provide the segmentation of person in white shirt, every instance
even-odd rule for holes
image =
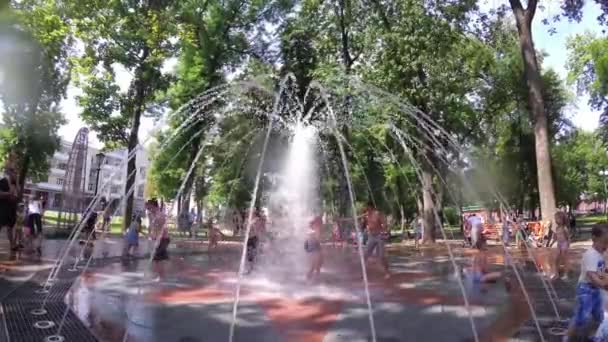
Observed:
[[[468,223],[471,228],[471,244],[475,247],[479,241],[480,240],[483,227],[483,224],[481,218],[475,214],[472,214],[468,219]]]
[[[574,312],[574,316],[571,321],[568,332],[568,337],[573,340],[578,340],[581,338],[587,338],[595,335],[597,327],[604,319],[601,290],[608,288],[608,278],[605,272],[606,268],[606,264],[603,255],[608,247],[608,227],[604,225],[597,225],[592,228],[592,235],[593,245],[583,254],[581,262],[581,271],[576,289],[576,302]],[[591,326],[590,330],[585,329]]]
[[[43,210],[42,203],[42,199],[38,197],[34,197],[28,202],[27,215],[27,226],[30,227],[31,231],[32,240],[36,246],[36,251],[39,256],[41,255],[42,237],[42,214]]]

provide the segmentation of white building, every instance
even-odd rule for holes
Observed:
[[[90,147],[87,152],[85,170],[85,193],[87,197],[87,202],[93,198],[97,185],[99,193],[115,206],[119,204],[124,193],[127,176],[127,150],[123,149],[109,152],[104,152],[105,156],[102,166],[98,168],[96,157],[100,150]],[[26,185],[26,193],[34,193],[42,196],[46,201],[47,209],[56,210],[60,206],[62,188],[65,181],[67,165],[73,143],[63,140],[60,148],[54,155],[50,163],[50,168],[47,181],[34,184],[28,181]],[[135,200],[134,206],[136,210],[143,210],[145,181],[150,162],[145,151],[138,150],[136,159],[137,169],[136,182],[134,194]],[[96,185],[98,169],[99,169],[99,184]]]

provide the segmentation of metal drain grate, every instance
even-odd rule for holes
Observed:
[[[14,300],[3,304],[6,322],[6,326],[11,340],[23,342],[38,342],[43,341],[48,336],[56,334],[58,326],[66,309],[66,305],[62,303],[47,303],[46,308],[47,314],[38,316],[32,315],[31,310],[38,308],[40,304],[32,302]],[[75,314],[70,310],[67,315],[61,333],[66,341],[92,342],[96,342],[97,340]],[[55,323],[55,327],[47,329],[35,329],[33,324],[44,319]]]
[[[18,288],[9,296],[5,300],[5,302],[18,301],[37,302],[41,302],[47,297],[47,302],[56,301],[63,301],[69,290],[73,281],[65,281],[63,280],[55,282],[52,286],[48,288],[48,293],[41,293],[42,287],[39,282],[27,282]]]

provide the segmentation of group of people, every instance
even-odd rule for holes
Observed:
[[[168,249],[170,242],[170,238],[167,224],[167,215],[160,206],[157,199],[150,199],[145,204],[145,208],[147,212],[148,224],[148,236],[150,240],[155,242],[153,260],[158,261],[169,259]],[[142,219],[141,215],[136,214],[133,218],[124,236],[123,258],[131,258],[136,256],[139,245],[139,236],[143,234]]]
[[[388,236],[388,228],[385,216],[370,203],[360,217],[362,220],[362,228],[365,229],[368,237],[364,253],[364,258],[366,262],[374,253],[378,258],[383,268],[385,274],[385,278],[389,278],[390,274],[388,260],[386,256],[385,245]],[[308,223],[306,237],[303,247],[308,259],[308,269],[306,273],[306,278],[312,280],[316,278],[320,275],[324,260],[323,255],[322,237],[323,233],[323,220],[321,216],[314,216]],[[262,212],[257,208],[251,215],[252,221],[250,224],[249,235],[246,243],[247,253],[247,273],[250,273],[254,268],[260,249],[262,238],[268,235],[266,230],[267,220]],[[357,242],[362,244],[362,239],[360,236]],[[334,231],[339,228],[334,223]]]
[[[40,258],[42,243],[42,218],[44,213],[45,203],[41,197],[33,196],[24,196],[25,202],[20,201],[20,188],[17,174],[14,163],[16,158],[12,155],[5,161],[4,172],[0,179],[0,229],[6,230],[11,252],[16,252],[25,249],[30,252],[35,252]]]

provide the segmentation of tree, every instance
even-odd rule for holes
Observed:
[[[179,56],[176,79],[166,93],[171,109],[175,110],[197,96],[226,82],[226,73],[240,67],[247,58],[262,59],[266,57],[266,42],[264,38],[267,25],[276,23],[282,16],[283,12],[291,6],[291,1],[277,1],[269,0],[254,2],[243,0],[221,1],[208,1],[194,0],[180,3],[177,12],[180,24],[178,32],[179,40]],[[214,101],[213,105],[208,106],[202,105],[193,110],[205,108],[193,123],[164,151],[158,151],[153,170],[159,173],[153,178],[165,184],[158,184],[159,188],[168,189],[170,183],[176,190],[183,181],[185,190],[180,196],[180,211],[189,209],[189,202],[193,187],[195,195],[199,198],[207,193],[204,168],[211,159],[203,155],[199,161],[195,159],[203,141],[207,140],[209,131],[216,122],[210,112],[218,112],[221,107],[227,104],[222,101]],[[194,113],[188,110],[175,116],[170,123],[170,128],[162,133],[167,137]],[[193,162],[197,164],[187,179],[183,179]],[[172,181],[168,184],[166,180],[168,175]],[[166,165],[170,159],[174,165]],[[179,151],[180,156],[175,156],[175,151]],[[197,190],[197,185],[204,188]],[[166,196],[171,191],[164,191]]]
[[[600,118],[600,123],[601,131],[604,141],[608,142],[608,39],[597,37],[589,33],[582,35],[577,35],[569,39],[567,44],[568,50],[568,58],[567,67],[569,71],[568,80],[571,83],[576,83],[579,94],[587,92],[590,96],[590,104],[593,109],[602,111]]]
[[[600,152],[604,150],[602,142],[598,134],[594,132],[587,132],[580,130],[576,130],[562,139],[555,147],[553,151],[554,154],[558,204],[563,205],[568,205],[571,210],[576,207],[584,194],[588,197],[595,193],[601,194],[604,199],[608,196],[605,192],[602,179],[599,172],[603,170],[608,163],[608,154]]]
[[[538,187],[533,125],[530,121],[530,108],[526,105],[528,94],[527,85],[523,76],[524,63],[521,57],[517,30],[508,21],[498,20],[488,24],[485,45],[490,48],[494,57],[490,67],[484,73],[485,86],[479,95],[480,101],[479,108],[483,113],[480,124],[485,134],[475,142],[475,157],[480,159],[473,165],[484,165],[471,181],[486,192],[481,198],[481,202],[487,203],[496,201],[495,195],[487,186],[494,185],[508,204],[521,213],[525,210],[533,211],[537,209],[538,199]],[[542,96],[547,109],[550,143],[555,144],[563,135],[568,135],[572,125],[566,117],[564,110],[570,98],[560,78],[554,71],[541,69],[543,92]],[[484,177],[482,172],[489,169],[488,175]]]
[[[538,184],[541,208],[541,214],[546,218],[552,220],[556,209],[556,204],[552,172],[548,122],[542,95],[543,94],[540,70],[532,35],[532,24],[538,5],[538,0],[529,0],[525,9],[520,0],[508,0],[514,15],[518,30],[522,57],[524,62],[524,73],[528,88],[528,104],[531,114],[531,120],[534,125],[535,147],[538,178]],[[568,0],[563,2],[562,8],[566,17],[580,21],[584,0]],[[601,5],[604,12],[599,18],[600,22],[605,22],[608,8],[601,0],[595,0]]]
[[[468,21],[467,16],[474,8],[474,2],[444,5],[440,2],[399,1],[389,4],[373,1],[371,11],[377,25],[370,27],[366,43],[377,46],[362,57],[367,65],[373,66],[363,72],[367,79],[402,97],[448,131],[454,132],[452,138],[468,133],[461,127],[471,127],[475,121],[475,112],[471,98],[481,79],[480,71],[484,67],[487,56],[476,41],[464,35],[464,27]],[[391,118],[407,131],[403,137],[414,136],[421,146],[410,146],[420,167],[419,178],[421,189],[421,212],[425,222],[425,242],[431,242],[435,240],[436,217],[438,200],[443,196],[437,196],[436,186],[438,178],[445,178],[441,170],[443,150],[453,147],[447,142],[447,137],[436,137],[422,119],[415,120],[402,113],[402,117]]]
[[[59,102],[64,97],[69,80],[71,66],[68,56],[71,39],[65,17],[53,1],[36,0],[10,2],[10,10],[0,12],[0,38],[2,46],[10,46],[9,50],[3,50],[3,58],[0,62],[0,112],[3,116],[3,126],[0,141],[0,149],[5,157],[9,151],[19,151],[18,165],[20,186],[22,192],[26,179],[41,180],[46,176],[49,166],[48,160],[59,147],[60,141],[57,133],[64,120],[59,111]]]
[[[81,116],[84,122],[90,125],[107,148],[126,147],[130,156],[138,146],[138,136],[142,115],[157,115],[159,108],[156,99],[157,94],[169,87],[169,76],[162,73],[161,69],[165,60],[173,54],[174,48],[171,39],[174,34],[174,13],[172,9],[173,2],[168,0],[122,1],[107,1],[103,2],[89,0],[68,2],[67,7],[76,28],[76,34],[84,44],[84,53],[78,61],[79,84],[84,94],[77,99],[83,108]],[[128,160],[125,195],[128,195],[125,209],[124,230],[130,225],[133,208],[133,192],[129,193],[135,182],[136,176],[136,154]],[[121,91],[116,76],[116,67],[125,68],[133,77],[126,92]]]

